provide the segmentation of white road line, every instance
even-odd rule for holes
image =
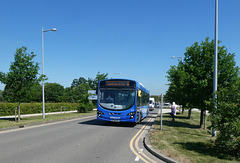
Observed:
[[[139,157],[137,155],[135,159],[136,162],[139,161]]]
[[[143,152],[143,151],[142,147],[138,153],[139,153],[139,154]]]

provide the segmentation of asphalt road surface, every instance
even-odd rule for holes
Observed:
[[[149,153],[143,146],[143,139],[153,122],[154,118],[159,110],[160,109],[156,109],[150,112],[149,116],[143,120],[141,124],[134,125],[125,123],[111,123],[96,120],[96,116],[87,117],[71,120],[20,128],[12,130],[0,131],[0,163],[47,163],[47,162],[54,163],[126,163],[161,162],[161,161]]]

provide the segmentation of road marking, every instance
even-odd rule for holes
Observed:
[[[138,143],[140,138],[144,132],[144,130],[149,122],[152,120],[152,116],[147,122],[137,133],[131,140],[130,143],[130,148],[132,151],[136,156],[135,160],[139,160],[140,159],[146,163],[149,163],[149,161],[155,163],[156,163],[156,162],[147,156],[142,152],[143,150],[144,149],[139,149]],[[135,148],[136,148],[138,152],[137,153],[133,146],[133,142],[135,141]]]
[[[139,161],[139,157],[137,156],[136,155],[135,161]],[[137,153],[141,154],[142,151],[143,153],[143,149],[139,149],[141,150]]]
[[[139,161],[139,157],[137,155],[135,159],[136,162]]]
[[[97,115],[92,115],[94,116],[89,116],[77,118],[72,119],[68,120],[61,121],[55,122],[51,122],[47,123],[49,122],[43,124],[31,126],[29,126],[22,128],[11,129],[9,130],[0,131],[0,134],[9,133],[17,131],[20,131],[29,129],[41,127],[46,126],[52,125],[59,124],[66,122],[70,122],[72,121],[85,119],[94,117],[95,116]]]

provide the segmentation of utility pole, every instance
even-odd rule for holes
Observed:
[[[214,73],[213,90],[213,98],[214,108],[218,107],[216,106],[217,90],[217,84],[218,68],[218,0],[215,0],[215,39],[214,56]],[[215,124],[213,124],[212,132],[212,136],[215,137],[216,135]],[[213,115],[213,119],[215,116],[216,115]],[[215,114],[214,112],[213,114]]]

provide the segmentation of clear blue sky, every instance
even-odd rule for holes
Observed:
[[[70,87],[73,80],[80,77],[91,78],[95,78],[98,71],[109,74],[109,78],[113,77],[134,79],[140,82],[154,94],[165,93],[168,88],[166,76],[170,66],[178,63],[178,59],[171,59],[172,56],[183,56],[186,48],[190,46],[196,41],[201,42],[207,37],[214,38],[214,32],[215,0],[20,0],[0,1],[0,48],[0,71],[5,72],[9,71],[10,63],[14,61],[14,54],[17,48],[24,46],[28,48],[29,53],[33,51],[37,55],[34,61],[40,63],[40,69],[39,71],[40,75],[42,71],[41,48],[41,28],[47,29],[58,28],[58,32],[48,32],[44,33],[45,60],[45,73],[49,79],[48,82],[56,82],[66,87]],[[237,54],[235,59],[239,67],[240,62],[240,0],[219,0],[219,40],[227,47],[229,52]],[[4,85],[0,83],[0,89],[4,90]]]

